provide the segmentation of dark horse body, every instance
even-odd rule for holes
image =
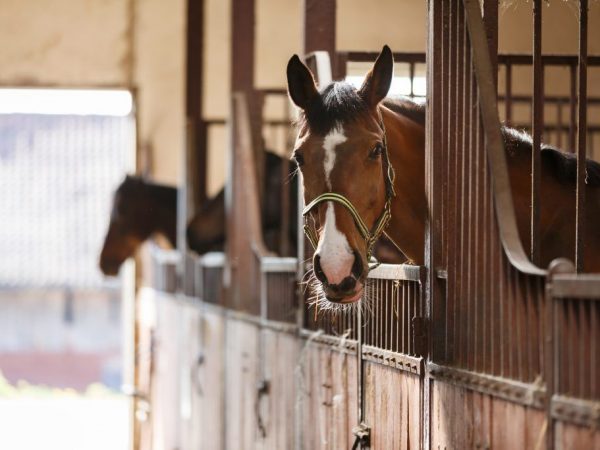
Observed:
[[[289,167],[285,184],[282,176],[283,164],[288,163],[279,156],[267,151],[265,155],[265,177],[263,181],[264,199],[261,214],[263,234],[267,248],[283,256],[289,256],[284,253],[294,253],[295,244],[297,239],[297,178],[292,176],[294,167]],[[226,239],[225,230],[225,213],[224,190],[221,190],[214,199],[207,202],[190,222],[187,229],[188,246],[199,254],[209,251],[222,250]],[[287,252],[280,248],[281,235],[283,195],[287,195],[290,212],[289,223],[285,237],[292,246]]]
[[[373,225],[384,209],[386,200],[385,150],[396,175],[393,185],[396,194],[391,201],[392,219],[386,232],[414,264],[424,264],[425,228],[428,210],[425,192],[425,108],[410,101],[385,99],[393,76],[393,56],[386,45],[359,91],[344,82],[334,82],[319,92],[307,67],[295,55],[288,64],[287,72],[290,97],[301,111],[294,157],[303,174],[305,202],[308,203],[325,192],[333,192],[342,195],[351,203],[368,227]],[[334,303],[351,303],[361,298],[368,274],[367,245],[346,207],[333,202],[323,202],[309,214],[318,227],[318,245],[313,263],[323,296]],[[542,151],[541,216],[540,245],[542,266],[557,257],[574,257],[575,157],[546,146]],[[519,230],[525,247],[529,244],[531,142],[527,136],[512,130],[504,129],[508,167]],[[586,239],[585,266],[588,271],[600,271],[600,164],[587,160],[586,207],[585,235]]]

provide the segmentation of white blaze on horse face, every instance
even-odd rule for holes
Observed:
[[[330,284],[338,284],[346,277],[350,275],[352,265],[354,261],[354,256],[346,236],[337,229],[335,216],[334,205],[332,202],[328,202],[323,230],[316,250],[320,257],[320,264]],[[323,162],[325,179],[328,189],[332,190],[331,181],[331,173],[334,167],[336,158],[336,147],[347,140],[342,127],[334,129],[325,136],[323,144],[324,152],[324,158]]]
[[[323,230],[316,251],[320,258],[320,265],[330,284],[338,284],[345,278],[350,275],[352,266],[354,261],[354,255],[345,235],[337,229],[335,216],[334,205],[332,202],[328,202]]]
[[[335,164],[336,156],[336,147],[347,140],[343,128],[337,127],[333,129],[325,136],[323,144],[324,152],[324,170],[327,187],[331,190],[331,181],[330,176]]]

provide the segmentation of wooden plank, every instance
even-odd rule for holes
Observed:
[[[155,367],[152,397],[152,421],[153,435],[152,440],[154,448],[180,448],[179,424],[180,419],[179,408],[179,362],[178,331],[179,319],[175,296],[162,293],[157,293],[156,301],[157,321],[155,340]]]
[[[537,410],[530,408],[525,408],[525,416],[526,420],[525,429],[525,439],[524,448],[539,449],[543,448],[546,441],[546,415],[544,411]]]
[[[327,449],[350,448],[353,442],[352,429],[357,424],[356,417],[357,406],[356,395],[357,377],[356,356],[350,353],[338,351],[335,347],[327,347],[308,342],[301,349],[298,366],[299,374],[298,399],[302,412],[302,448],[309,449]]]
[[[431,448],[454,448],[452,436],[454,431],[453,423],[455,419],[455,413],[452,394],[452,387],[446,383],[434,381],[431,394],[432,401],[433,413],[431,417],[432,423],[431,428],[436,431],[432,433],[431,444]]]
[[[267,408],[261,408],[262,419],[266,434],[263,448],[276,450],[281,449],[294,448],[295,439],[296,392],[295,370],[299,354],[298,353],[299,348],[298,341],[291,335],[270,330],[264,330],[265,371],[264,376],[269,382],[269,392],[266,398]]]
[[[201,328],[202,332],[201,338],[203,354],[198,373],[199,387],[201,393],[200,406],[199,404],[201,418],[196,424],[202,436],[202,448],[209,450],[218,450],[224,447],[223,437],[225,428],[224,417],[225,408],[224,401],[224,374],[225,360],[224,337],[225,326],[223,314],[204,309]]]
[[[226,411],[225,448],[253,449],[258,441],[255,409],[259,369],[258,364],[258,327],[253,324],[244,321],[228,318],[225,325],[226,335],[226,371],[225,375],[226,389]]]
[[[561,449],[600,449],[600,429],[586,428],[562,422],[557,422],[556,427],[556,443],[555,447]]]

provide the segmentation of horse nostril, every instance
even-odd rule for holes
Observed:
[[[321,267],[320,262],[320,256],[316,253],[313,259],[313,271],[317,279],[323,283],[327,283],[327,278]]]
[[[351,274],[358,280],[361,276],[363,272],[363,268],[362,259],[360,255],[357,251],[354,251],[354,257],[355,257],[353,265],[351,270]]]
[[[344,278],[341,283],[337,286],[336,285],[336,290],[340,292],[348,292],[354,290],[354,289],[356,285],[356,280],[353,276],[349,276],[345,278]]]

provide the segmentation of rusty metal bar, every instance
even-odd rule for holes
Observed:
[[[319,51],[324,51],[328,52],[332,66],[332,70],[334,78],[337,74],[335,65],[337,60],[336,55],[336,0],[304,0],[303,52],[305,55],[312,52]]]
[[[444,297],[443,280],[438,279],[436,270],[443,267],[441,243],[442,229],[442,223],[435,219],[439,218],[442,208],[443,193],[440,181],[443,179],[443,167],[440,163],[441,148],[437,144],[442,142],[443,138],[441,127],[443,102],[442,73],[438,73],[442,67],[443,46],[442,39],[432,37],[443,36],[444,14],[443,2],[429,0],[429,24],[427,62],[427,89],[430,103],[427,109],[426,134],[426,194],[429,206],[429,213],[426,231],[425,260],[426,264],[429,268],[425,285],[426,313],[431,323],[431,335],[429,352],[434,360],[438,361],[446,359],[446,331],[446,301]],[[425,425],[424,436],[428,441],[428,434]],[[425,397],[429,396],[429,391],[425,390]]]
[[[585,200],[585,188],[586,168],[587,104],[586,100],[587,94],[587,60],[588,0],[580,0],[579,7],[579,40],[578,63],[577,126],[577,174],[576,197],[576,209],[575,258],[575,265],[578,272],[584,271],[584,250]]]
[[[540,230],[540,204],[541,176],[541,147],[543,116],[543,85],[542,44],[542,0],[533,0],[533,70],[532,137],[531,174],[531,211],[530,234],[530,256],[531,260],[535,265],[539,264],[540,252],[539,248]]]
[[[191,198],[190,202],[195,210],[190,212],[192,216],[206,199],[207,169],[207,155],[208,139],[206,125],[203,120],[202,113],[203,95],[204,63],[204,12],[205,4],[204,0],[187,0],[187,34],[186,57],[186,114],[191,126],[193,139],[192,145],[187,147],[193,154],[187,156],[191,163],[188,175],[188,189],[192,191],[187,194]]]
[[[558,101],[556,105],[557,109],[557,116],[556,139],[556,144],[558,148],[562,148],[563,140],[562,132],[563,126],[563,106],[562,102]]]
[[[473,58],[479,93],[479,105],[485,133],[488,161],[492,176],[495,205],[500,235],[506,255],[513,266],[523,273],[534,275],[545,275],[546,271],[532,264],[524,252],[516,224],[516,220],[507,168],[506,159],[497,111],[495,77],[485,37],[485,32],[477,0],[464,0],[468,27],[473,54]]]
[[[410,63],[414,64],[419,63],[424,64],[426,61],[426,57],[425,53],[417,52],[393,52],[394,61],[397,63]],[[349,52],[338,52],[338,54],[343,54],[348,62],[374,62],[380,52],[354,51]]]
[[[505,78],[505,91],[504,95],[505,113],[505,120],[506,126],[511,126],[512,120],[512,104],[513,100],[512,91],[512,64],[506,62],[505,67],[506,71]]]
[[[577,69],[576,65],[570,65],[570,94],[569,98],[570,102],[570,110],[569,133],[569,148],[568,150],[572,153],[576,153],[576,144],[577,110]]]
[[[543,55],[541,59],[543,65],[548,66],[560,66],[569,65],[576,66],[578,63],[578,57],[574,55]],[[498,64],[504,64],[509,63],[513,65],[532,65],[532,55],[526,54],[500,54],[498,57]],[[600,65],[600,56],[588,56],[588,65],[593,66]]]

